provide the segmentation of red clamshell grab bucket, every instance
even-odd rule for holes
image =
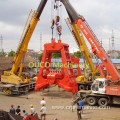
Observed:
[[[48,85],[49,87],[49,81],[48,83],[47,79],[45,79],[41,76],[37,75],[37,78],[35,86],[35,91],[46,88]]]
[[[39,76],[38,77],[38,78],[36,82],[35,89],[35,91],[42,89],[44,89],[44,88],[49,86],[53,84],[55,84],[59,86],[65,90],[69,92],[72,92],[74,94],[78,92],[78,87],[76,81],[76,79],[72,78],[68,77],[70,76],[66,77],[65,77],[61,80],[57,79],[53,79],[54,82],[51,82],[52,79],[44,79],[43,77]]]
[[[68,76],[67,78],[65,78],[61,80],[56,81],[56,84],[61,87],[65,90],[69,92],[72,92],[74,94],[78,92],[78,87],[76,81],[76,79],[71,78],[71,80]]]
[[[73,68],[69,66],[67,66],[68,62],[72,63],[73,62],[77,60],[73,60],[69,52],[69,45],[64,43],[60,43],[62,42],[60,41],[59,40],[57,44],[53,38],[51,42],[52,43],[46,43],[44,46],[44,50],[42,59],[41,63],[43,63],[47,62],[51,63],[52,55],[53,52],[60,52],[62,57],[62,63],[64,67],[62,67],[60,71],[50,71],[50,69],[47,65],[47,67],[43,66],[41,67],[38,75],[37,76],[38,79],[37,79],[35,87],[35,91],[42,89],[44,89],[44,88],[49,86],[53,84],[55,84],[59,86],[65,90],[69,92],[72,92],[74,94],[78,92],[78,88],[75,75],[74,76]],[[79,63],[79,60],[76,61]],[[42,71],[46,71],[45,73]]]

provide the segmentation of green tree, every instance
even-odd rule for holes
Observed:
[[[15,51],[13,51],[11,50],[8,54],[8,56],[14,56],[15,55]]]
[[[52,58],[61,58],[61,53],[57,52],[53,52],[55,53],[52,53]]]
[[[79,51],[75,52],[71,55],[74,57],[82,58],[82,53]]]
[[[38,58],[41,62],[43,54],[43,53],[42,53],[38,55]]]
[[[115,58],[120,59],[120,56],[118,56]]]
[[[0,57],[4,57],[4,54],[0,53]]]

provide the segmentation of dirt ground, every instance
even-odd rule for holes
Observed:
[[[40,107],[41,109],[40,102],[41,98],[44,97],[47,103],[46,108],[47,106],[47,120],[53,120],[56,118],[59,120],[77,120],[76,106],[74,106],[74,110],[72,111],[71,107],[72,97],[73,96],[72,94],[67,92],[62,89],[61,88],[59,92],[59,90],[57,86],[53,86],[49,89],[49,93],[47,88],[45,91],[41,90],[40,92],[36,92],[32,91],[27,95],[15,96],[6,96],[1,93],[0,94],[0,109],[2,109],[6,111],[9,111],[11,103],[12,104],[14,104],[15,108],[19,105],[20,105],[22,111],[24,108],[29,114],[30,112],[30,104],[33,104],[35,108],[37,113],[40,115]],[[105,109],[106,108],[99,108],[98,106],[93,108],[87,105],[85,105],[84,113],[82,115],[82,120],[120,120],[120,105],[113,105]],[[28,100],[27,98],[28,96]],[[22,114],[23,116],[23,113]]]

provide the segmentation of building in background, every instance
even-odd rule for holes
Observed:
[[[0,76],[2,75],[4,71],[7,71],[12,69],[12,64],[13,66],[12,62],[13,64],[14,57],[0,57]],[[34,71],[34,68],[30,68],[29,65],[30,62],[36,62],[36,60],[35,60],[29,56],[27,55],[25,55],[23,66],[23,72]],[[1,77],[0,78],[1,80]]]
[[[107,52],[108,56],[112,59],[116,59],[119,55],[120,57],[120,51],[116,50],[112,51],[114,50],[110,50],[108,51]]]
[[[37,61],[38,59],[38,52],[36,52],[32,49],[28,49],[26,55],[30,56],[32,58]]]

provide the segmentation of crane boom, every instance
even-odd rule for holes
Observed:
[[[62,2],[64,5],[70,18],[72,23],[76,23],[86,38],[90,44],[92,49],[92,51],[93,53],[98,55],[98,57],[99,57],[106,68],[107,72],[111,75],[113,81],[116,82],[120,80],[120,76],[118,72],[112,62],[102,46],[101,45],[99,41],[89,26],[86,21],[83,17],[83,16],[77,14],[77,13],[70,3],[69,2],[68,0],[62,0]]]
[[[45,5],[47,1],[48,0],[41,0],[41,1],[36,12],[35,12],[31,15],[33,16],[29,23],[25,32],[21,40],[17,50],[14,58],[14,62],[12,63],[14,63],[11,70],[12,73],[16,74],[17,71],[22,59],[24,55],[27,51],[28,44],[32,35],[33,32],[36,26],[38,21],[39,21],[39,17],[40,17]]]
[[[98,78],[102,78],[101,77],[100,71],[96,69],[93,62],[89,51],[85,41],[82,33],[80,29],[77,24],[73,23],[72,24],[69,18],[67,18],[66,20],[65,18],[66,24],[67,22],[68,27],[72,34],[75,39],[76,42],[80,50],[83,55],[84,59],[85,57],[86,63],[87,63],[89,67],[89,72],[86,67],[85,65],[85,71],[84,75],[81,75],[77,77],[77,81],[78,87],[79,90],[86,89],[90,89],[90,87],[94,80]]]
[[[88,65],[91,72],[95,72],[96,70],[94,66],[94,64],[91,57],[90,58],[90,54],[87,46],[84,39],[81,31],[77,25],[78,24],[71,23],[70,19],[68,17],[66,20],[67,25],[68,25],[70,30],[73,35],[73,37],[74,37],[77,44],[79,48],[83,54],[85,58],[86,62]]]

